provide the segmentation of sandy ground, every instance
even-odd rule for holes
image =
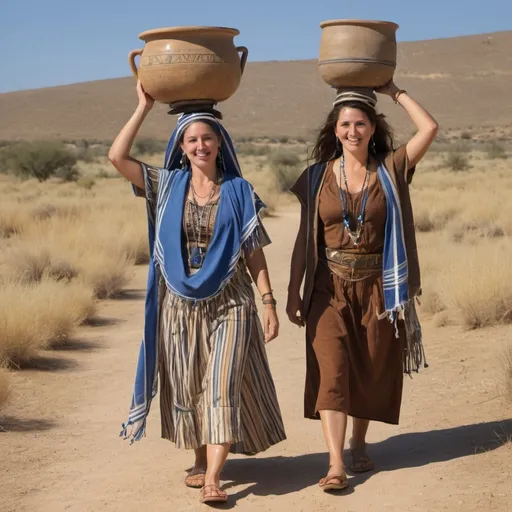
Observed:
[[[274,242],[267,252],[282,321],[281,336],[267,347],[289,439],[255,457],[231,457],[226,464],[222,481],[230,497],[228,504],[218,508],[263,511],[442,511],[512,510],[512,442],[502,444],[498,438],[512,433],[511,407],[499,397],[499,353],[510,334],[510,328],[502,327],[466,333],[455,327],[435,329],[425,320],[424,333],[430,368],[406,381],[400,427],[374,423],[369,430],[369,452],[378,466],[374,472],[350,477],[351,489],[338,495],[323,494],[316,485],[328,468],[320,422],[302,419],[304,367],[303,332],[285,320],[284,307],[290,253],[298,221],[295,212],[285,212],[279,217],[265,221]],[[206,509],[198,501],[198,491],[184,487],[183,479],[192,459],[191,453],[177,450],[167,441],[161,440],[157,402],[152,406],[146,439],[132,446],[118,438],[121,423],[126,419],[143,322],[143,301],[147,268],[136,267],[130,288],[121,300],[102,302],[97,324],[79,329],[75,338],[65,349],[45,353],[28,368],[12,374],[14,395],[0,422],[6,432],[0,433],[0,508],[1,512],[114,511],[189,511]]]

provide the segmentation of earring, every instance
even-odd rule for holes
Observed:
[[[372,136],[370,142],[370,148],[373,153],[376,154],[376,147],[373,135]]]
[[[187,155],[184,153],[183,153],[180,161],[182,169],[185,169],[188,165],[189,163]]]
[[[336,153],[341,153],[342,151],[342,146],[338,137],[336,137]]]

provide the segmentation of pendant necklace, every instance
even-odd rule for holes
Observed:
[[[202,267],[206,253],[206,248],[200,245],[202,237],[202,228],[205,211],[210,209],[209,204],[214,194],[216,187],[214,184],[208,196],[207,202],[203,206],[199,206],[195,201],[191,203],[192,225],[192,230],[194,234],[194,241],[195,245],[189,248],[189,268],[198,269]],[[197,195],[191,182],[190,184],[193,194],[198,197],[202,197]],[[208,235],[207,231],[208,229],[208,223],[206,226],[206,239]],[[199,215],[198,209],[202,209]]]
[[[351,230],[350,221],[347,209],[347,201],[343,189],[338,185],[339,194],[341,199],[343,211],[343,222],[345,230],[346,231],[355,247],[359,247],[361,240],[365,218],[365,208],[368,196],[370,173],[370,162],[368,157],[365,178],[361,190],[363,194],[361,210],[356,220],[356,230]],[[349,191],[347,178],[345,170],[344,156],[342,153],[340,160],[340,171],[339,175],[340,183],[343,176],[345,187],[345,193],[350,200],[351,206],[353,203]]]

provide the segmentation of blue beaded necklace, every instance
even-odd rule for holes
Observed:
[[[356,222],[356,229],[352,230],[350,226],[350,222],[347,209],[347,201],[341,187],[338,187],[339,194],[341,199],[343,211],[343,221],[344,227],[355,247],[359,247],[361,240],[365,218],[365,209],[368,196],[370,173],[370,161],[368,157],[366,168],[366,172],[364,181],[362,186],[363,196],[360,214],[358,216]],[[342,153],[340,160],[340,185],[342,176],[343,178],[345,187],[345,191],[352,204],[352,200],[348,190],[348,183],[345,169],[344,156]]]

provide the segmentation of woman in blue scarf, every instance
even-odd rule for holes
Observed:
[[[437,123],[417,102],[391,82],[377,91],[388,95],[405,109],[418,131],[404,146],[393,151],[390,127],[376,111],[376,97],[372,90],[350,89],[340,91],[313,150],[314,165],[307,168],[292,188],[302,204],[301,223],[292,258],[287,313],[293,323],[306,327],[307,370],[305,396],[305,417],[321,420],[330,458],[329,470],[319,483],[323,490],[345,489],[348,485],[343,456],[347,416],[353,416],[350,471],[359,472],[373,470],[373,463],[366,453],[366,434],[370,420],[398,424],[402,392],[403,372],[417,371],[424,359],[419,322],[415,313],[414,300],[420,292],[420,278],[412,212],[408,188],[417,165],[437,134]],[[302,297],[299,290],[304,277],[305,281]]]
[[[212,111],[182,114],[168,144],[164,169],[151,167],[129,156],[132,144],[154,102],[137,83],[139,104],[134,114],[116,138],[109,153],[109,158],[118,171],[133,184],[136,194],[145,197],[147,206],[150,255],[144,334],[137,367],[134,392],[128,421],[123,427],[122,435],[134,441],[143,437],[151,401],[157,391],[157,375],[160,380],[162,437],[175,442],[177,448],[195,449],[195,464],[185,480],[187,486],[201,488],[201,502],[225,502],[228,496],[220,487],[220,473],[229,452],[255,454],[284,439],[285,435],[275,389],[267,361],[264,343],[277,337],[279,325],[263,249],[270,241],[258,215],[263,204],[255,194],[251,185],[242,177],[231,139]],[[252,285],[247,268],[258,288],[264,305],[263,329],[258,318]]]

